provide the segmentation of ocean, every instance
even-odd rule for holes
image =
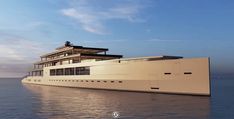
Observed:
[[[234,76],[223,77],[217,76],[211,79],[212,89],[212,96],[210,97],[199,96],[177,95],[166,94],[148,93],[114,91],[98,90],[86,89],[72,88],[56,87],[27,84],[22,84],[20,78],[4,78],[0,79],[0,119],[110,119],[114,118],[125,119],[198,119],[229,119],[234,118]]]

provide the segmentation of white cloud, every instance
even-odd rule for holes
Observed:
[[[123,39],[115,39],[113,40],[84,40],[83,43],[95,44],[100,43],[121,43],[127,41]]]
[[[38,60],[39,60],[39,56],[44,53],[47,52],[46,47],[49,47],[45,44],[39,41],[35,41],[29,40],[23,37],[12,34],[4,33],[5,32],[0,32],[0,52],[1,56],[0,61],[0,77],[11,77],[24,76],[29,68],[30,67],[32,67],[32,63]]]
[[[11,39],[0,39],[0,40],[2,44],[0,44],[0,53],[1,55],[0,64],[5,63],[26,63],[26,62],[30,63],[38,57],[38,55],[42,54],[42,53],[46,52],[46,48],[43,48],[43,43],[38,42],[34,41],[30,41],[25,39],[21,39],[13,38]]]
[[[21,31],[28,31],[35,30],[42,27],[48,26],[48,23],[47,22],[39,21],[30,21],[32,22],[27,22],[19,24],[14,24],[0,26],[2,27],[0,29],[4,30],[8,30]]]
[[[6,33],[0,32],[0,43],[1,41],[0,48],[0,52],[1,56],[0,61],[0,77],[10,76],[14,77],[17,76],[21,76],[25,75],[25,74],[29,67],[33,65],[31,64],[40,58],[38,56],[46,52],[48,47],[43,43],[39,41],[33,41],[27,40],[27,39],[20,36],[15,35]]]
[[[0,64],[7,63],[23,63],[27,62],[30,63],[34,60],[35,60],[36,55],[42,54],[43,50],[39,45],[39,44],[37,45],[33,42],[31,42],[31,45],[27,45],[30,44],[30,41],[29,41],[22,39],[15,40],[13,40],[6,41],[10,43],[5,43],[0,45],[0,53],[1,55]]]
[[[185,41],[183,40],[169,40],[165,39],[153,38],[155,39],[150,39],[146,41],[155,42],[172,42]]]
[[[28,38],[32,36],[35,37],[35,34],[40,33],[39,35],[44,37],[50,34],[50,30],[48,30],[49,22],[39,21],[30,21],[32,22],[27,22],[20,24],[15,25],[15,24],[7,26],[6,25],[0,28],[0,52],[1,56],[0,61],[0,77],[11,76],[15,76],[24,75],[29,66],[32,66],[32,63],[39,60],[39,56],[49,51],[58,42],[51,43],[53,42],[42,42],[41,40],[32,38],[34,39]]]
[[[18,60],[22,60],[23,59],[22,56],[21,56],[18,54],[17,54],[16,50],[13,49],[9,47],[4,45],[0,45],[0,50],[1,48],[0,52],[1,56],[0,62],[2,60],[8,61],[10,59]]]
[[[8,64],[1,64],[0,67],[0,77],[21,77],[26,75],[29,69],[28,67],[32,66],[30,65],[32,64],[25,64],[27,63],[23,64],[18,64],[10,63]]]
[[[48,23],[40,21],[33,21],[25,25],[25,29],[31,30],[41,27],[47,26],[48,24]]]
[[[83,29],[89,32],[99,34],[107,34],[108,32],[104,24],[109,20],[124,20],[130,22],[141,22],[145,20],[139,18],[139,14],[142,7],[143,9],[143,4],[139,4],[138,2],[132,1],[124,1],[121,3],[117,3],[116,1],[112,4],[105,6],[99,3],[101,1],[94,1],[90,2],[82,0],[77,0],[76,2],[72,1],[69,7],[61,10],[62,14],[73,19],[80,24]]]

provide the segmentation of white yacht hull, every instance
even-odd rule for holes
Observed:
[[[116,90],[133,91],[150,92],[167,93],[182,94],[201,95],[210,96],[210,79],[209,58],[193,58],[189,59],[180,59],[158,60],[149,61],[147,60],[113,60],[99,61],[78,63],[45,67],[44,66],[43,72],[43,76],[29,76],[23,79],[22,83],[38,84],[42,85],[59,86],[71,87],[86,88],[99,89]],[[50,70],[60,68],[79,67],[82,66],[90,66],[90,75],[72,75],[54,76],[50,76]]]

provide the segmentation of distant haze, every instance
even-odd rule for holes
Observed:
[[[20,0],[0,1],[0,4],[0,71],[0,77],[15,77],[24,76],[30,68],[32,63],[39,60],[39,56],[45,53],[50,52],[68,40],[77,45],[96,47],[105,47],[110,49],[110,53],[122,54],[126,57],[167,55],[172,55],[188,57],[211,57],[211,63],[212,73],[217,73],[234,74],[234,57],[233,53],[234,45],[234,6],[234,1],[229,0],[225,1],[220,0],[216,1],[210,0],[152,0],[95,0],[40,0],[36,1]]]

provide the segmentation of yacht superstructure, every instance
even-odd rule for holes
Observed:
[[[53,52],[40,56],[41,60],[34,63],[34,67],[32,71],[29,72],[28,76],[21,81],[25,83],[46,85],[84,88],[131,91],[153,92],[164,93],[186,94],[210,96],[209,58],[185,58],[177,56],[158,56],[150,57],[128,58],[122,58],[122,55],[115,55],[107,54],[108,48],[97,48],[78,46],[73,45],[67,41],[64,46],[58,48]]]

